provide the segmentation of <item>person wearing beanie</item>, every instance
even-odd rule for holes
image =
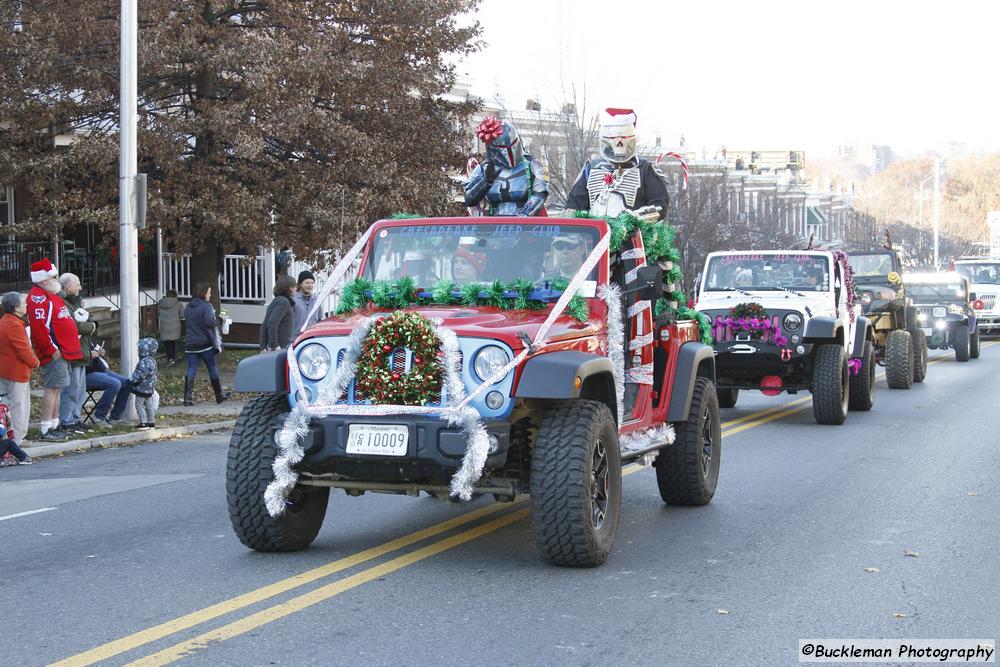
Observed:
[[[320,321],[322,315],[319,309],[309,317],[316,301],[315,290],[315,278],[313,273],[307,269],[299,273],[297,281],[297,290],[294,297],[293,318],[293,326],[292,341],[303,330]]]
[[[485,267],[486,259],[486,254],[475,252],[459,246],[454,253],[452,259],[452,276],[457,285],[463,285],[471,283],[480,282],[482,273]]]
[[[57,269],[47,257],[32,264],[30,276],[33,284],[28,296],[27,312],[33,348],[41,366],[44,389],[40,419],[41,439],[45,441],[62,441],[70,435],[59,429],[59,400],[62,389],[70,384],[69,363],[83,358],[76,320],[59,294],[60,288]]]

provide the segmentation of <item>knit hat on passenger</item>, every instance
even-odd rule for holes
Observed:
[[[57,269],[48,258],[44,258],[30,265],[30,276],[32,283],[39,283],[51,278],[55,278],[59,275]]]
[[[304,270],[299,273],[297,280],[297,284],[301,284],[304,280],[310,279],[315,280],[315,276],[310,270]]]

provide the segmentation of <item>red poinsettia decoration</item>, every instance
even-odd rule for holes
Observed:
[[[603,179],[605,185],[612,185],[614,182],[614,177],[612,173],[608,172],[606,172]]]
[[[484,143],[488,144],[494,139],[500,136],[503,132],[501,121],[495,116],[487,116],[481,122],[476,131],[477,135]]]

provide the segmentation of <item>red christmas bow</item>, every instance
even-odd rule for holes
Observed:
[[[488,116],[481,121],[476,131],[477,135],[484,143],[488,144],[494,139],[500,136],[503,132],[502,124],[496,116]]]
[[[614,183],[614,177],[612,173],[608,172],[606,172],[603,179],[605,185],[610,185]]]

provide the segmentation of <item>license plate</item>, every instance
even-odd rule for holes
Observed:
[[[407,425],[384,425],[350,424],[345,453],[354,454],[401,457],[407,454],[408,437],[409,433]]]
[[[933,335],[933,329],[929,327],[925,327],[921,329],[925,335],[929,336]]]

